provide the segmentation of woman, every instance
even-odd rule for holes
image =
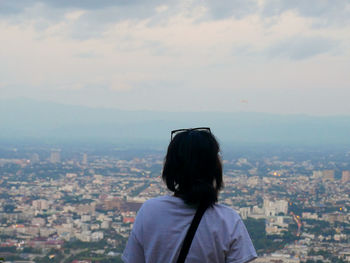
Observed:
[[[231,208],[217,204],[218,194],[223,185],[222,176],[222,166],[219,154],[220,150],[219,145],[209,128],[196,128],[192,129],[184,129],[172,131],[171,138],[163,168],[162,177],[167,187],[174,194],[148,200],[143,204],[138,213],[122,258],[127,263],[176,263],[187,233],[198,207],[205,207],[206,209],[201,219],[186,257],[186,262],[202,262],[219,263],[228,262],[241,263],[248,262],[256,258],[256,253],[248,233],[238,214]]]

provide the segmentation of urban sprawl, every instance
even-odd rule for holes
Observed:
[[[33,149],[22,152],[18,149],[8,148],[0,154],[0,262],[47,262],[92,263],[122,262],[120,258],[135,219],[136,213],[144,201],[157,196],[170,194],[160,179],[164,153],[158,151],[142,153],[138,151],[98,153],[91,151],[69,154],[69,150],[51,149],[46,151]],[[235,209],[241,216],[245,223],[259,255],[255,262],[350,262],[350,152],[336,155],[326,152],[318,154],[271,155],[255,154],[223,156],[225,186],[220,195],[220,202]]]

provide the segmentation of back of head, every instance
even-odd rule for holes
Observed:
[[[169,145],[162,173],[162,177],[166,184],[168,189],[184,200],[188,205],[197,205],[200,203],[204,203],[208,205],[213,205],[217,200],[219,191],[222,187],[222,166],[219,154],[220,148],[218,142],[209,130],[188,129],[176,134]]]

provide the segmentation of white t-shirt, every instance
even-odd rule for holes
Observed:
[[[196,210],[186,205],[182,199],[172,196],[163,196],[157,198],[151,199],[145,202],[138,212],[133,229],[131,233],[122,257],[123,261],[127,263],[176,263],[183,242]],[[186,263],[223,263],[227,262],[234,263],[243,263],[248,262],[257,257],[256,253],[246,228],[239,215],[232,209],[223,205],[215,204],[214,206],[207,209],[204,214],[197,229],[188,254],[186,258]]]

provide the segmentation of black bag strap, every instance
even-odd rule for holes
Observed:
[[[205,205],[199,205],[187,233],[182,246],[177,262],[178,263],[184,263],[188,253],[193,239],[200,222],[203,215],[207,208],[207,206]]]

